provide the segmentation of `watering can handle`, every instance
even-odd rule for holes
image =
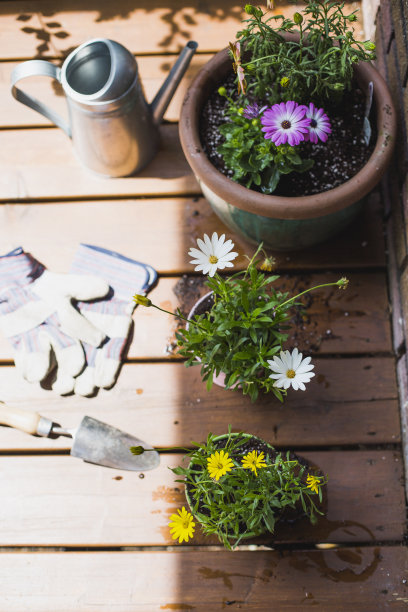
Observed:
[[[30,60],[20,64],[13,69],[11,76],[12,94],[15,99],[33,109],[52,121],[55,125],[59,127],[71,138],[71,130],[69,124],[57,114],[35,98],[28,95],[20,89],[16,87],[16,83],[21,79],[32,76],[48,76],[60,82],[60,69],[48,61],[40,60]]]

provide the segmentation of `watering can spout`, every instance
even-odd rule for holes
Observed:
[[[160,88],[151,104],[151,109],[154,123],[158,125],[161,121],[168,106],[183,76],[188,67],[193,56],[198,46],[198,43],[194,41],[189,41],[181,52],[176,62],[170,71],[165,81]]]

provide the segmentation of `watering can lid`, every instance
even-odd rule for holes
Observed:
[[[62,71],[62,78],[69,86],[67,75],[70,66],[78,60],[83,62],[92,57],[103,56],[109,56],[110,62],[110,72],[103,86],[97,91],[89,95],[79,96],[77,91],[75,97],[91,99],[96,102],[104,102],[113,100],[118,98],[122,95],[129,89],[137,75],[137,64],[134,57],[122,44],[109,39],[99,38],[87,41],[74,50],[64,64]]]

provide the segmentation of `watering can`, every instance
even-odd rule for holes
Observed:
[[[195,52],[198,43],[189,40],[151,104],[146,101],[134,56],[122,45],[109,39],[100,38],[87,41],[74,50],[66,59],[61,68],[45,60],[29,60],[17,66],[13,71],[11,77],[13,96],[19,101],[42,114],[63,130],[72,140],[75,151],[83,165],[99,174],[115,177],[132,175],[142,169],[155,155],[159,146],[159,125],[170,101]],[[18,81],[29,76],[48,76],[60,82],[67,99],[69,123],[42,103],[15,86]]]

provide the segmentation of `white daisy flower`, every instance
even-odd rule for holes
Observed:
[[[280,357],[274,356],[272,360],[268,360],[268,364],[274,373],[270,375],[270,378],[276,379],[274,386],[281,388],[288,389],[291,385],[294,390],[300,389],[304,391],[305,387],[304,383],[308,383],[315,374],[311,371],[315,366],[310,364],[311,357],[307,357],[302,360],[303,354],[299,353],[297,348],[293,348],[292,355],[288,350],[280,352]]]
[[[206,233],[204,236],[204,241],[198,238],[197,242],[199,249],[195,248],[191,248],[187,255],[196,258],[189,262],[196,265],[195,271],[202,271],[205,276],[208,273],[211,278],[218,269],[222,269],[226,267],[233,267],[231,261],[237,257],[238,253],[230,251],[234,247],[234,243],[230,240],[225,241],[225,233],[219,238],[215,231],[210,239]]]

